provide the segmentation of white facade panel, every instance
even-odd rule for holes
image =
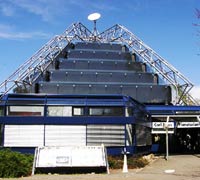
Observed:
[[[44,144],[44,125],[5,125],[4,136],[4,146],[7,147],[34,147],[43,146]]]
[[[123,125],[88,125],[87,128],[87,145],[99,145],[103,144],[106,146],[124,146],[125,144],[125,126]]]
[[[46,125],[45,128],[45,146],[61,146],[82,145],[86,146],[86,126],[76,125]]]

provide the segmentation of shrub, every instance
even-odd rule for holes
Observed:
[[[114,169],[119,169],[123,167],[123,157],[121,156],[108,156],[108,158],[109,168]]]
[[[128,167],[133,169],[134,168],[142,168],[149,164],[149,163],[146,159],[141,156],[136,156],[138,157],[129,157],[127,161],[128,161]]]
[[[149,163],[147,159],[146,159],[141,156],[128,156],[127,160],[128,168],[133,169],[137,168],[141,168],[145,166]],[[123,156],[108,156],[108,160],[109,166],[111,169],[122,169],[123,167]]]
[[[22,154],[18,152],[14,152],[9,149],[3,149],[5,150],[0,150],[0,178],[5,178],[18,177],[27,176],[31,174],[32,167],[33,161],[33,155],[26,154]]]

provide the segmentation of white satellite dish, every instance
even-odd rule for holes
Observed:
[[[97,13],[93,13],[88,16],[88,20],[93,21],[94,21],[98,20],[101,16],[101,14]]]
[[[96,26],[96,22],[101,16],[101,14],[99,13],[93,13],[88,16],[88,20],[95,22],[94,23],[93,36],[94,41],[96,41],[96,38],[99,33],[98,32]]]

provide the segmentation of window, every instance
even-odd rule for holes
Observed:
[[[0,124],[0,146],[4,145],[3,144],[3,126],[4,125]]]
[[[61,116],[61,117],[63,116],[68,117],[72,116],[72,107],[70,106],[48,106],[47,111],[47,116]]]
[[[7,115],[10,116],[43,116],[44,114],[44,107],[42,106],[8,106],[7,109]]]
[[[84,114],[84,108],[82,107],[73,107],[73,116],[83,116]]]
[[[89,115],[94,116],[122,116],[124,115],[123,108],[124,107],[90,107],[89,110]]]
[[[133,107],[127,107],[125,113],[127,118],[128,117],[133,116],[134,112],[133,111]]]
[[[4,109],[1,105],[0,108],[0,116],[4,116]]]

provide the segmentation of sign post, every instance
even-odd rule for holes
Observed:
[[[123,168],[122,172],[124,173],[128,173],[128,167],[127,160],[127,156],[128,152],[127,152],[125,147],[123,152],[122,152],[124,155]]]
[[[166,158],[167,162],[169,158],[169,146],[168,133],[168,123],[170,118],[171,117],[167,116],[167,120],[165,124],[166,136]]]

